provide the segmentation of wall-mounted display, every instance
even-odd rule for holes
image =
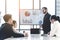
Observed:
[[[44,17],[43,13],[39,10],[20,10],[20,24],[42,24],[43,18]]]

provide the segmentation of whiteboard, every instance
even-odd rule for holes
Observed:
[[[42,10],[20,10],[20,24],[42,24],[43,23],[43,19],[44,15],[41,11]]]

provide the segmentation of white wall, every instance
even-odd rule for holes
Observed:
[[[0,25],[0,27],[2,23],[4,23],[3,17],[5,13],[5,0],[0,0],[0,14],[1,12],[0,17],[0,23],[1,21]]]
[[[6,0],[7,2],[7,7],[6,5],[7,9],[6,7],[7,11],[7,14],[11,14],[13,18],[13,20],[16,20],[17,22],[17,28],[19,28],[19,0]]]

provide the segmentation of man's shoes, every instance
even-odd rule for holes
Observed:
[[[53,37],[56,37],[56,35],[53,35]]]
[[[43,36],[47,37],[49,35],[47,34],[43,34],[40,36]]]
[[[41,34],[41,36],[44,36],[44,34]]]

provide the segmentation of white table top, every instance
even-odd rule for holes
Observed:
[[[16,38],[9,38],[4,40],[60,40],[60,37],[43,37],[39,35],[41,34],[32,34],[31,36],[31,33],[28,37]]]

